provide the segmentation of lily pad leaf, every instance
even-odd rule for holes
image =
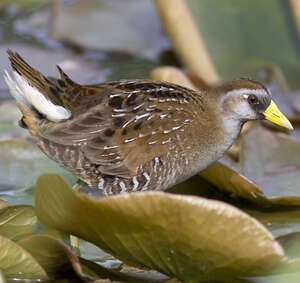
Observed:
[[[48,275],[53,278],[66,278],[71,276],[70,274],[74,273],[71,261],[79,262],[78,258],[72,251],[68,246],[61,241],[54,238],[50,236],[44,235],[33,235],[19,241],[18,240],[18,244],[32,255],[47,272]]]
[[[33,207],[23,205],[25,206],[10,206],[0,209],[0,235],[10,239],[16,241],[20,239],[33,233],[33,227],[37,222],[37,218],[34,211]]]
[[[237,172],[232,169],[226,165],[218,161],[213,164],[198,174],[203,178],[216,186],[217,188],[231,192],[239,196],[253,201],[258,202],[266,203],[267,201],[263,193],[260,189],[256,184]]]
[[[33,235],[19,241],[17,243],[31,254],[47,272],[48,275],[52,278],[69,278],[77,276],[86,282],[107,278],[112,280],[138,282],[144,281],[145,278],[135,275],[131,275],[108,269],[88,260],[78,257],[71,249],[71,248],[61,241],[50,236],[42,235]],[[150,281],[155,283],[155,280]]]
[[[43,222],[58,229],[72,234],[91,242],[125,262],[138,266],[157,270],[163,273],[180,279],[184,281],[199,280],[228,277],[249,276],[269,273],[281,264],[287,262],[283,249],[264,226],[238,209],[221,202],[197,197],[183,196],[160,192],[148,192],[114,196],[101,199],[95,199],[83,194],[74,192],[58,175],[46,174],[39,178],[36,188],[36,213]]]
[[[49,279],[45,271],[35,258],[23,248],[14,242],[4,237],[0,236],[0,268],[7,278],[18,278],[22,279],[26,278],[37,279]]]

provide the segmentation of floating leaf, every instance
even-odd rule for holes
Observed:
[[[280,264],[287,262],[281,247],[261,224],[236,208],[221,202],[195,197],[180,196],[161,192],[148,192],[114,196],[98,200],[71,190],[59,176],[48,174],[39,178],[36,189],[36,209],[38,217],[47,224],[61,230],[72,234],[91,242],[124,261],[132,264],[154,269],[186,281],[213,278],[248,276],[268,273]]]
[[[201,177],[215,185],[219,189],[228,191],[242,197],[257,202],[261,202],[265,204],[266,200],[263,193],[257,185],[242,175],[222,163],[217,161],[213,164],[204,170],[199,173]]]
[[[69,258],[73,256],[78,262],[78,258],[74,255],[69,247],[61,241],[46,235],[33,235],[19,241],[18,240],[18,245],[29,252],[47,272],[51,276],[55,278],[63,278],[62,275],[69,276],[73,271],[72,266]]]
[[[37,222],[37,218],[34,211],[33,207],[23,205],[25,206],[10,206],[0,209],[0,235],[10,239],[11,240],[16,241],[20,239],[33,233],[33,227]]]
[[[18,244],[31,254],[47,272],[48,275],[52,278],[67,278],[74,277],[76,275],[86,282],[107,278],[112,280],[136,282],[148,282],[146,276],[135,274],[127,274],[108,269],[90,261],[82,258],[78,258],[68,246],[55,238],[43,235],[33,235],[18,242]],[[162,275],[159,279],[155,280],[154,277],[150,282],[161,282]]]
[[[45,271],[34,257],[24,249],[17,244],[10,240],[4,237],[0,236],[0,268],[7,278],[15,278],[46,279],[48,278]]]

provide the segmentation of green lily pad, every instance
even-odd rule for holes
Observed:
[[[11,240],[16,241],[20,239],[33,233],[33,227],[37,222],[37,218],[34,211],[33,207],[23,205],[25,206],[10,206],[0,209],[0,235],[5,237]]]
[[[40,279],[44,279],[44,280],[48,279],[47,275],[45,271],[34,257],[24,249],[20,246],[14,242],[4,237],[0,236],[0,268],[7,278],[21,278]]]
[[[148,282],[147,277],[142,274],[128,274],[108,269],[88,260],[81,258],[74,254],[70,247],[55,238],[44,235],[33,235],[19,241],[17,243],[31,254],[47,272],[48,275],[52,278],[68,278],[77,276],[86,282],[107,278],[113,280],[117,280],[121,282],[125,281],[126,282]],[[162,282],[163,275],[152,278],[151,282]]]
[[[253,74],[250,70],[254,67],[260,67],[264,65],[276,64],[282,69],[290,84],[294,87],[300,87],[299,78],[300,74],[299,55],[299,47],[295,39],[298,36],[291,15],[291,7],[279,0],[249,0],[245,1],[233,0],[224,1],[214,0],[187,0],[189,6],[210,54],[214,63],[222,78],[227,79]]]
[[[46,235],[33,235],[21,240],[17,244],[30,253],[47,272],[47,274],[53,278],[61,278],[70,276],[73,272],[72,265],[70,261],[70,257],[74,257],[77,262],[78,260],[76,255],[72,253],[71,249],[65,244],[61,241]]]
[[[232,169],[226,165],[218,161],[213,164],[204,170],[199,173],[200,176],[217,187],[222,190],[226,190],[227,192],[231,192],[241,197],[257,202],[266,203],[266,200],[264,195],[260,188],[254,183],[242,175]]]
[[[93,243],[120,259],[128,263],[157,270],[170,276],[174,276],[184,281],[217,278],[258,275],[268,273],[279,265],[288,262],[281,247],[266,229],[254,219],[237,209],[224,203],[197,197],[180,196],[161,192],[149,192],[115,196],[97,200],[86,195],[74,192],[58,175],[47,174],[39,178],[36,189],[36,211],[38,216],[43,222],[60,230],[70,233]]]

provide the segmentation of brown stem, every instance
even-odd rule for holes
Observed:
[[[170,39],[176,52],[191,71],[195,73],[209,84],[214,84],[220,82],[220,78],[214,66],[208,53],[204,42],[187,5],[184,0],[174,0],[170,1],[162,0],[155,0],[156,5],[163,23],[164,28]]]
[[[298,36],[300,37],[300,1],[298,0],[290,0],[290,5],[292,12],[292,13],[296,27],[298,32]]]
[[[177,84],[194,90],[198,90],[195,86],[181,70],[175,67],[169,66],[162,66],[164,67],[159,67],[154,69],[151,73],[150,75],[151,79],[164,81]]]

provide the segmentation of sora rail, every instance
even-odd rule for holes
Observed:
[[[262,84],[246,79],[237,79],[209,89],[205,92],[195,91],[173,84],[159,81],[141,80],[118,81],[92,85],[81,85],[73,81],[58,67],[60,79],[47,78],[27,64],[18,54],[8,50],[9,58],[13,69],[12,76],[6,71],[5,80],[23,115],[20,125],[27,128],[37,146],[48,156],[74,173],[91,187],[96,187],[102,190],[108,195],[112,194],[151,190],[163,190],[186,179],[202,170],[221,157],[230,147],[237,138],[244,123],[250,120],[266,119],[292,130],[290,122],[280,112],[271,98],[271,94]]]

